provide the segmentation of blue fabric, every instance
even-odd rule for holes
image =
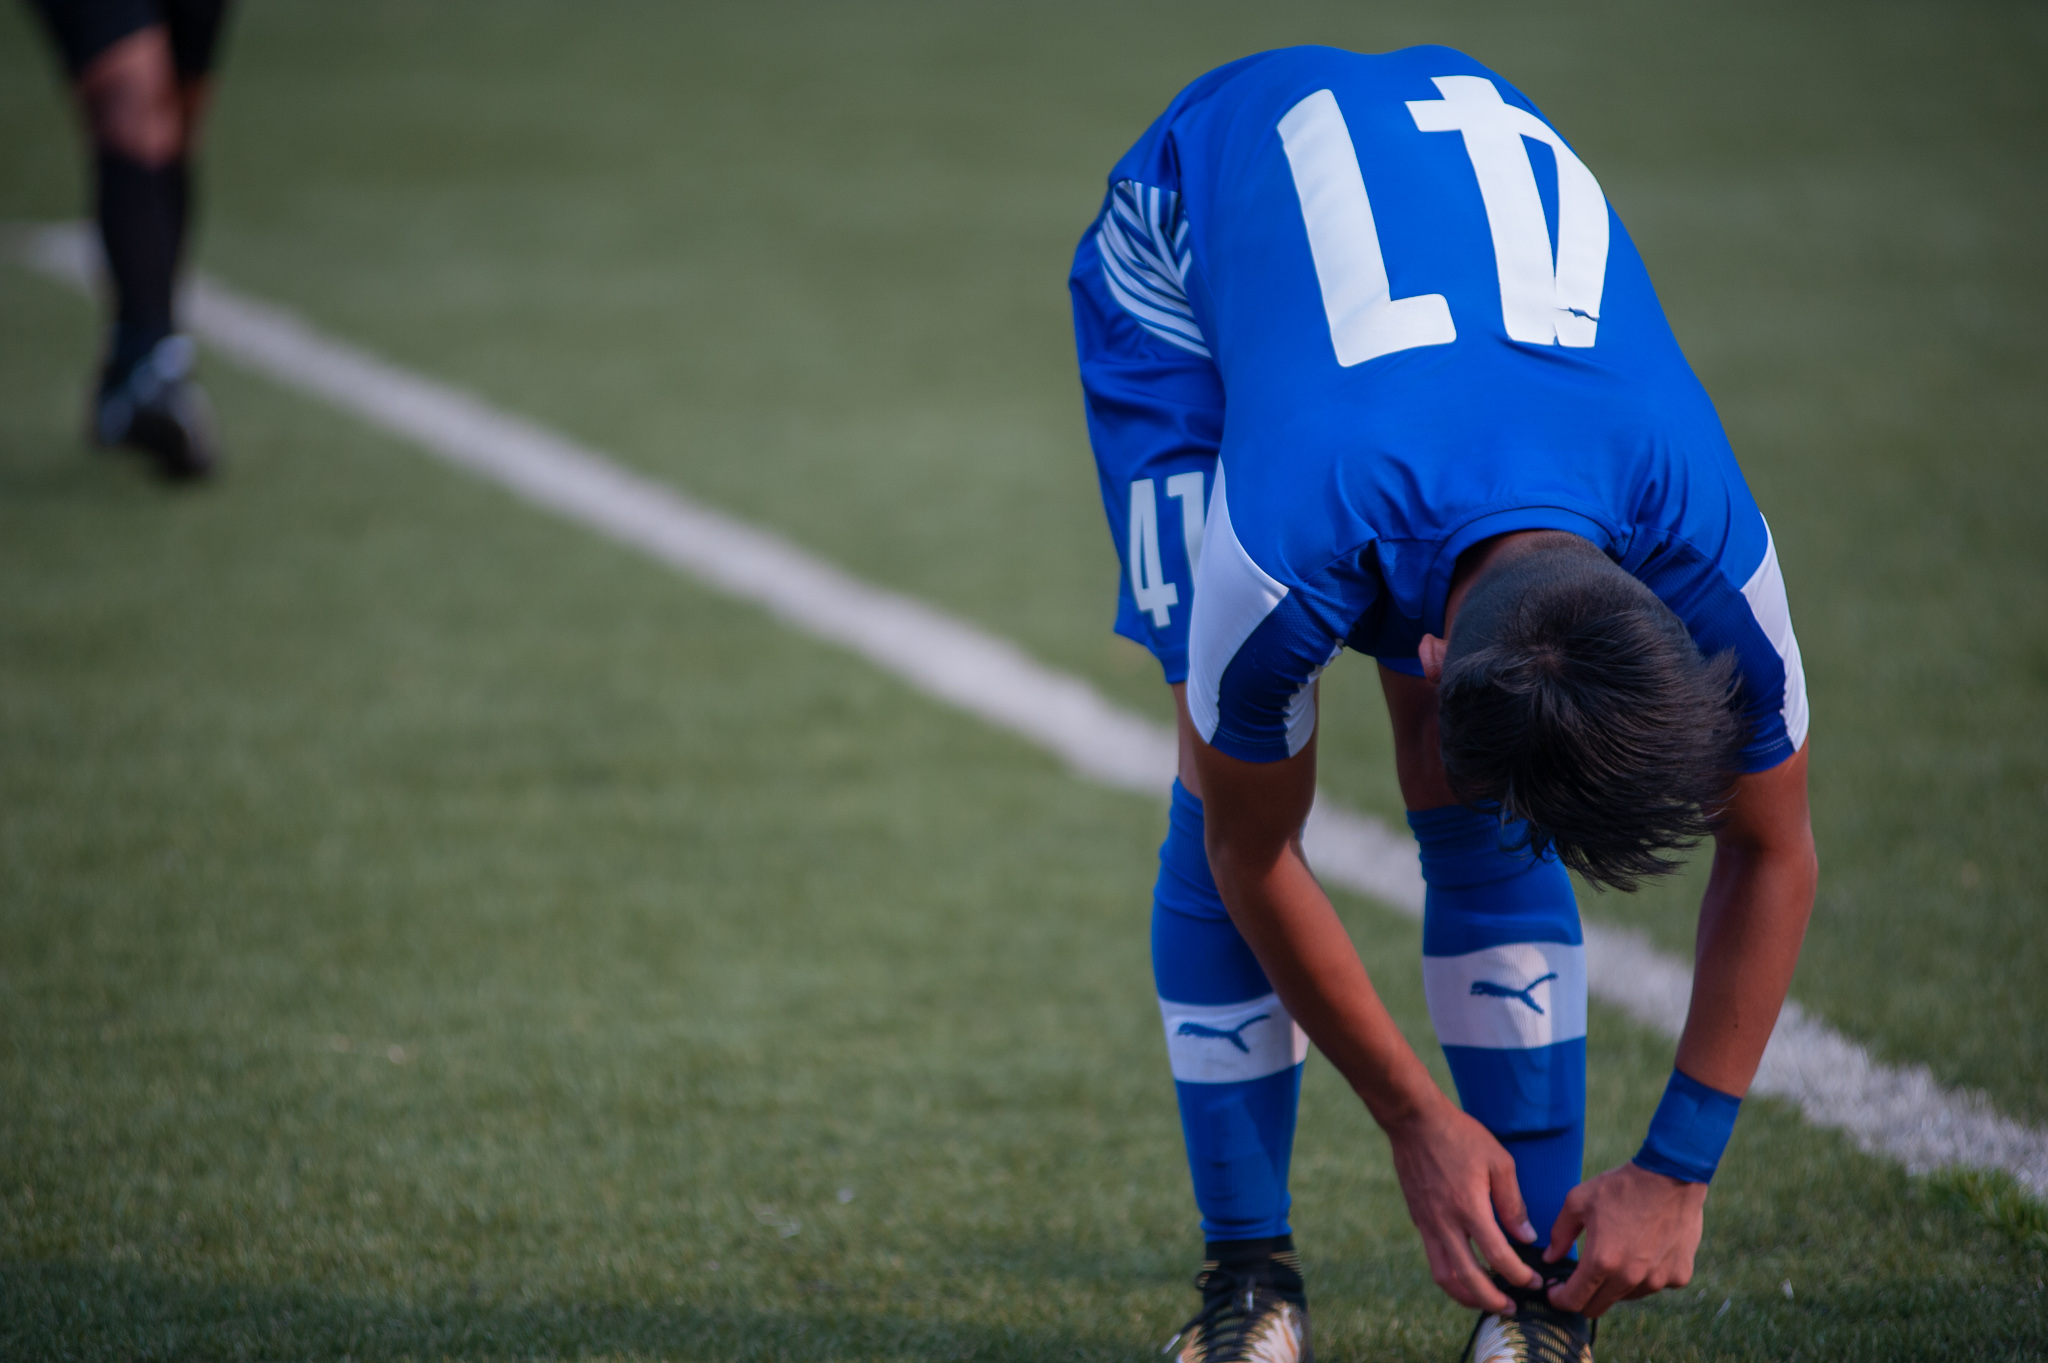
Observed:
[[[1537,858],[1525,850],[1508,850],[1527,830],[1521,821],[1502,822],[1497,812],[1450,806],[1406,814],[1417,841],[1426,886],[1423,954],[1444,957],[1514,942],[1543,941],[1579,945],[1583,942],[1579,913],[1567,872],[1554,856]]]
[[[1262,969],[1233,924],[1213,880],[1205,850],[1202,803],[1176,780],[1173,787],[1169,834],[1160,849],[1152,925],[1152,955],[1158,996],[1187,1004],[1222,1005],[1260,998],[1273,991]]]
[[[1084,387],[1085,411],[1105,512],[1122,567],[1114,631],[1149,649],[1160,662],[1167,683],[1183,682],[1187,672],[1187,639],[1193,599],[1193,565],[1186,560],[1184,521],[1206,507],[1223,423],[1223,390],[1212,363],[1149,335],[1106,291],[1092,236],[1082,247],[1088,265],[1077,265],[1072,291],[1077,340],[1088,379]],[[1132,586],[1129,534],[1131,486],[1141,478],[1153,482],[1161,569],[1179,597],[1163,626],[1138,608]],[[1204,476],[1201,509],[1166,496],[1167,479],[1191,472]]]
[[[1303,1067],[1298,1066],[1241,1083],[1175,1083],[1187,1156],[1205,1237],[1212,1240],[1262,1238],[1290,1233],[1288,1176]],[[1168,835],[1160,850],[1152,924],[1154,979],[1160,997],[1187,1004],[1220,1005],[1257,999],[1273,992],[1262,969],[1231,921],[1210,874],[1204,843],[1202,803],[1175,781]]]
[[[1674,1069],[1635,1164],[1649,1171],[1692,1182],[1710,1183],[1730,1138],[1742,1100],[1705,1085]]]
[[[1303,679],[1315,677],[1333,658],[1343,630],[1327,612],[1318,618],[1316,600],[1306,591],[1291,592],[1244,640],[1225,673],[1221,687],[1235,702],[1219,712],[1217,727],[1205,738],[1216,747],[1246,760],[1275,761],[1292,755],[1287,713],[1303,691]]]
[[[1493,947],[1534,941],[1580,946],[1583,940],[1575,896],[1567,873],[1555,859],[1506,849],[1523,831],[1518,823],[1503,824],[1496,813],[1453,807],[1409,812],[1408,820],[1417,837],[1426,885],[1423,948],[1424,956],[1456,956]],[[1586,1043],[1582,1036],[1527,1050],[1445,1044],[1443,1049],[1464,1109],[1498,1138],[1516,1158],[1518,1181],[1540,1244],[1547,1245],[1552,1225],[1567,1195],[1582,1179],[1586,1073]]]
[[[1707,652],[1736,649],[1752,738],[1745,769],[1765,770],[1793,753],[1783,713],[1789,673],[1739,590],[1764,561],[1770,537],[1709,398],[1679,350],[1631,237],[1609,208],[1599,304],[1553,342],[1510,332],[1492,222],[1465,133],[1436,129],[1453,97],[1439,79],[1470,92],[1484,85],[1502,118],[1517,120],[1554,261],[1560,249],[1559,159],[1540,111],[1512,85],[1471,58],[1441,46],[1370,55],[1301,46],[1242,59],[1188,85],[1111,171],[1103,209],[1077,249],[1070,278],[1081,377],[1106,506],[1127,572],[1119,629],[1153,648],[1172,681],[1199,664],[1218,701],[1217,747],[1249,761],[1286,757],[1283,706],[1341,642],[1406,669],[1424,632],[1439,635],[1457,555],[1484,538],[1516,530],[1559,529],[1586,537],[1666,600]],[[1441,300],[1456,335],[1341,364],[1282,121],[1322,93],[1335,102],[1365,187],[1392,298]],[[1128,603],[1130,484],[1197,467],[1226,484],[1230,523],[1246,558],[1299,605],[1277,648],[1247,620],[1219,621],[1217,637],[1238,640],[1258,656],[1190,659],[1187,620],[1202,606],[1162,508],[1160,568],[1179,596],[1163,629]],[[1150,303],[1115,284],[1117,252],[1145,253]],[[1183,324],[1199,338],[1192,346],[1171,340]]]
[[[1549,1046],[1518,1050],[1446,1045],[1442,1048],[1457,1085],[1463,1107],[1498,1138],[1539,1134],[1573,1127],[1582,1122],[1585,1103],[1586,1051],[1584,1038],[1576,1038]]]
[[[1303,1066],[1298,1065],[1260,1079],[1230,1084],[1175,1083],[1184,1138],[1203,1233],[1208,1240],[1236,1240],[1274,1237],[1290,1233],[1288,1180]]]
[[[1581,1122],[1557,1131],[1530,1136],[1501,1137],[1502,1143],[1516,1163],[1517,1180],[1524,1197],[1530,1222],[1537,1232],[1536,1246],[1547,1247],[1567,1195],[1582,1179],[1585,1125]]]

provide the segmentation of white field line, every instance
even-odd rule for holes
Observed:
[[[1044,666],[1008,642],[912,598],[867,584],[787,541],[685,497],[555,433],[322,334],[292,315],[201,276],[188,291],[184,313],[194,331],[214,349],[245,367],[326,402],[572,521],[576,521],[855,653],[935,697],[1046,747],[1091,781],[1158,797],[1172,781],[1176,758],[1172,732],[1112,705],[1084,681]],[[1943,1089],[1925,1066],[1882,1065],[1861,1047],[1788,1001],[1752,1091],[1790,1100],[1816,1125],[1844,1130],[1867,1152],[1889,1155],[1916,1173],[1952,1165],[2005,1168],[2037,1195],[2048,1196],[2048,1133],[2001,1116],[1981,1094]],[[1306,828],[1306,847],[1320,876],[1418,918],[1424,890],[1413,842],[1380,821],[1319,800]],[[1691,969],[1631,930],[1585,925],[1590,991],[1634,1019],[1676,1039],[1686,1018]],[[92,289],[98,273],[97,243],[77,224],[36,228],[20,235],[19,255],[32,268],[81,289]]]

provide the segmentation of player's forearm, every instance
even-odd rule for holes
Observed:
[[[1384,1007],[1340,919],[1294,846],[1266,865],[1247,865],[1227,850],[1212,846],[1211,861],[1230,914],[1291,1014],[1354,1089],[1382,1127],[1395,1127],[1447,1101]]]
[[[1712,876],[1701,910],[1691,1005],[1677,1056],[1678,1068],[1703,1084],[1732,1095],[1744,1095],[1755,1074],[1787,994],[1811,910],[1818,872],[1809,835],[1761,846],[1724,843],[1717,847]]]

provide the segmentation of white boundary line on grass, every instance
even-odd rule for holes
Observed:
[[[1098,783],[1157,797],[1174,776],[1176,756],[1172,732],[1111,704],[1084,681],[1047,667],[1008,642],[910,597],[865,583],[793,544],[638,475],[574,441],[329,337],[291,314],[200,276],[189,289],[185,313],[196,333],[225,357],[418,445],[440,458],[769,612],[813,636],[841,645],[939,699],[1033,741]],[[1982,1094],[1943,1089],[1924,1066],[1892,1067],[1788,1001],[1752,1091],[1793,1101],[1812,1123],[1848,1132],[1865,1151],[1890,1155],[1915,1173],[1952,1165],[2003,1168],[2037,1195],[2048,1195],[2048,1133],[2000,1115]],[[1413,843],[1379,821],[1319,800],[1306,830],[1306,845],[1319,876],[1418,917],[1424,889]],[[1590,990],[1596,997],[1671,1038],[1686,1020],[1691,969],[1630,930],[1585,925]],[[97,243],[76,223],[31,228],[19,237],[19,255],[28,266],[78,288],[90,291],[98,274]]]

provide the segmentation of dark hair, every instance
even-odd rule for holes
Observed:
[[[1644,878],[1670,873],[1683,863],[1669,852],[1691,848],[1709,831],[1730,786],[1747,730],[1733,702],[1737,685],[1733,650],[1704,659],[1679,619],[1650,591],[1587,542],[1559,538],[1487,570],[1460,609],[1449,645],[1439,691],[1441,751],[1451,788],[1468,806],[1497,801],[1503,815],[1528,821],[1523,846],[1550,853],[1595,884],[1632,892]]]

